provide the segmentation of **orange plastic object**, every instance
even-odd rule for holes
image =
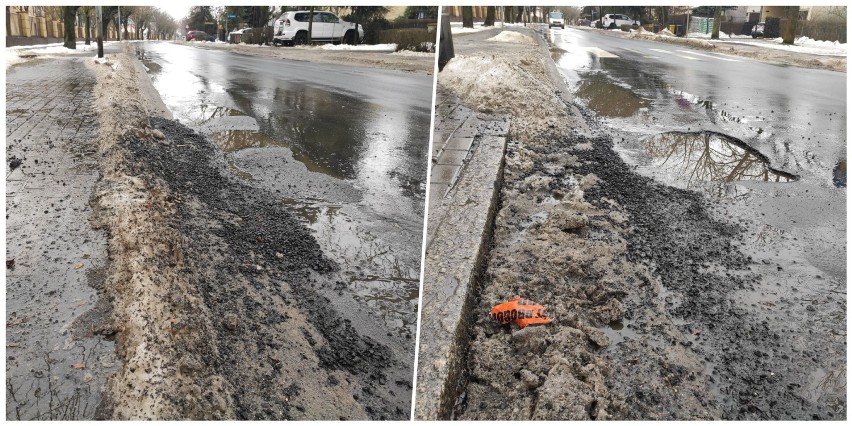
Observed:
[[[502,324],[508,324],[514,320],[521,329],[529,325],[538,324],[546,324],[552,321],[546,314],[546,308],[536,303],[519,297],[516,297],[508,301],[497,305],[493,307],[490,314],[491,318],[498,321]]]

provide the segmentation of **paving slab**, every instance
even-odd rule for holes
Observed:
[[[6,259],[15,265],[6,269],[6,419],[69,420],[91,419],[100,400],[100,390],[117,363],[113,343],[83,330],[95,324],[83,318],[94,318],[98,298],[94,286],[99,286],[107,263],[107,245],[105,231],[92,229],[89,220],[91,213],[89,200],[99,176],[94,146],[97,124],[92,115],[95,77],[80,59],[53,58],[12,66],[7,71],[7,114],[6,165],[13,156],[23,163],[6,174]],[[87,368],[71,368],[84,362]]]

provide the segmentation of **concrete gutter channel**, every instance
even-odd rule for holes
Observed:
[[[469,108],[442,87],[439,80],[430,179],[425,268],[422,290],[416,399],[414,418],[418,420],[437,420],[452,419],[459,396],[464,392],[470,328],[479,312],[473,311],[488,260],[504,175],[506,144],[511,136],[511,115],[482,113]],[[549,46],[541,31],[535,31],[540,54],[546,57],[547,70],[559,99],[567,105],[572,103],[567,85],[549,54]],[[578,119],[578,131],[589,132],[584,121]]]

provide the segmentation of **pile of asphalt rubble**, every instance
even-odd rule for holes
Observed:
[[[342,319],[326,298],[318,294],[317,289],[334,287],[337,283],[326,274],[337,269],[337,265],[325,256],[307,229],[271,194],[244,184],[229,172],[221,152],[212,142],[174,121],[152,117],[149,121],[165,140],[159,143],[128,133],[119,144],[125,149],[132,175],[167,188],[169,201],[176,207],[175,226],[183,241],[184,273],[199,291],[214,326],[215,351],[203,353],[206,348],[183,348],[188,351],[201,351],[205,364],[228,382],[232,391],[233,417],[240,419],[294,419],[317,416],[291,400],[309,387],[320,387],[310,393],[322,393],[322,388],[340,385],[336,375],[329,375],[327,383],[308,383],[304,380],[285,379],[283,369],[286,365],[316,355],[321,367],[329,371],[343,371],[363,385],[354,395],[371,419],[404,419],[409,408],[388,400],[386,392],[379,389],[386,379],[384,371],[392,361],[388,348],[357,333],[349,321]],[[307,354],[289,346],[288,328],[294,328],[308,341],[314,354]],[[315,336],[301,324],[310,323],[319,336]]]
[[[307,228],[289,211],[278,193],[247,185],[231,172],[219,147],[179,122],[156,116],[158,97],[127,46],[124,53],[109,57],[108,65],[90,64],[97,76],[96,107],[99,112],[98,156],[101,177],[90,202],[93,207],[93,223],[108,233],[109,259],[102,285],[97,286],[104,319],[91,327],[99,333],[113,337],[120,366],[108,379],[96,419],[296,419],[407,419],[410,411],[410,365],[403,365],[390,347],[363,334],[345,306],[335,305],[325,296],[346,287],[339,265],[327,257]]]
[[[830,419],[843,413],[802,396],[808,372],[817,365],[814,353],[794,349],[795,335],[778,333],[779,327],[736,305],[736,290],[753,288],[762,278],[750,270],[753,261],[739,249],[745,229],[716,217],[703,195],[661,184],[637,174],[614,152],[612,138],[591,112],[577,104],[565,104],[566,114],[582,120],[592,130],[586,135],[560,124],[540,125],[542,120],[515,112],[506,153],[504,175],[490,249],[472,310],[467,359],[453,417],[459,419],[541,419],[545,420],[632,419]],[[502,325],[487,316],[492,307],[516,295],[546,306],[554,322],[520,329],[515,325]]]

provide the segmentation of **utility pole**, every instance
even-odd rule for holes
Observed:
[[[96,6],[97,16],[97,34],[98,58],[104,58],[103,47],[103,34],[102,11],[102,6]]]
[[[120,6],[118,6],[118,24],[117,33],[118,41],[121,41],[121,15]]]

